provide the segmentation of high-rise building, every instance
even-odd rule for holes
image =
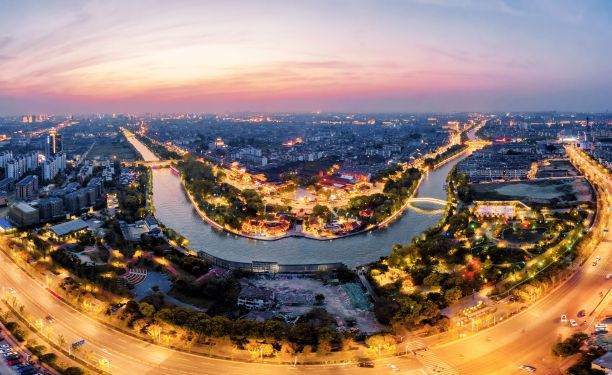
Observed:
[[[38,196],[38,177],[33,175],[29,175],[24,178],[16,183],[16,200],[27,201],[32,200]]]
[[[18,164],[14,161],[16,160],[9,160],[5,165],[5,177],[8,178],[18,179],[21,175],[19,173]]]
[[[46,139],[45,146],[45,156],[47,157],[54,156],[58,153],[62,151],[63,147],[62,141],[63,143],[62,135],[58,133],[56,129],[51,129],[48,134]]]
[[[56,177],[58,173],[66,168],[66,155],[64,152],[60,152],[53,156],[48,157],[42,165],[42,177],[43,181],[47,181],[51,180]]]

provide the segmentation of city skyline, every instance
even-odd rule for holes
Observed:
[[[570,2],[440,1],[346,2],[342,1],[289,4],[282,2],[234,2],[222,4],[184,1],[172,8],[164,2],[103,2],[91,2],[76,5],[62,0],[39,5],[32,2],[0,3],[0,114],[119,112],[270,112],[287,111],[310,112],[377,111],[381,112],[534,111],[544,110],[607,111],[612,95],[611,52],[604,47],[612,32],[608,22],[612,7],[601,0],[574,4]]]

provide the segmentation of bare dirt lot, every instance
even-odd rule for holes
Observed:
[[[365,310],[354,307],[349,296],[341,285],[325,285],[320,281],[308,278],[292,278],[294,279],[280,278],[271,279],[265,278],[259,278],[249,280],[257,286],[268,288],[274,291],[278,301],[284,301],[278,304],[277,309],[285,314],[298,316],[304,314],[315,306],[314,296],[321,293],[325,298],[322,305],[329,313],[335,317],[337,322],[341,325],[346,325],[346,319],[353,318],[356,322],[355,327],[361,331],[371,333],[380,331],[381,328],[371,310]],[[308,298],[312,295],[312,299]],[[309,303],[305,301],[312,301]]]

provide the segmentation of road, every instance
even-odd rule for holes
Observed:
[[[606,275],[612,272],[610,253],[612,249],[612,233],[604,233],[603,229],[612,227],[610,212],[612,205],[612,178],[589,161],[583,158],[574,150],[567,150],[576,160],[575,164],[585,173],[590,180],[596,179],[605,190],[600,195],[600,203],[599,208],[603,214],[603,220],[592,229],[604,237],[593,253],[580,269],[564,284],[525,312],[520,314],[497,326],[459,341],[433,349],[434,353],[441,359],[453,366],[460,374],[503,374],[522,373],[517,366],[524,364],[535,366],[538,372],[544,374],[558,374],[559,361],[550,354],[551,346],[561,337],[566,337],[579,330],[589,333],[593,330],[592,324],[596,314],[589,315],[602,300],[600,293],[606,294],[612,284],[612,280],[607,280]],[[571,319],[576,319],[579,324],[587,323],[576,328],[560,323],[560,317],[564,313]],[[597,266],[591,266],[596,255],[602,256]],[[586,316],[580,319],[577,315],[581,309],[586,310]]]
[[[104,358],[109,361],[111,374],[158,374],[162,373],[185,374],[230,374],[234,375],[271,374],[339,374],[372,373],[371,369],[359,368],[354,364],[319,366],[297,366],[236,362],[206,357],[174,350],[155,345],[115,330],[79,312],[52,296],[45,288],[40,280],[34,280],[19,268],[4,252],[0,252],[0,285],[2,289],[2,295],[9,298],[14,295],[17,299],[17,306],[23,305],[25,313],[31,315],[35,321],[40,320],[48,325],[44,317],[51,315],[55,319],[49,336],[55,339],[59,333],[65,338],[67,348],[70,343],[83,339],[87,343],[76,353],[81,359],[89,355],[96,363]],[[421,364],[412,357],[408,357],[377,361],[377,373],[393,373],[385,364],[393,363],[401,369],[394,374],[418,375],[426,373],[421,370]],[[13,288],[16,293],[10,293],[8,288]]]

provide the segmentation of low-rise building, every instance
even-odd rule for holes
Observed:
[[[51,236],[57,239],[62,239],[71,235],[84,232],[89,230],[89,225],[85,221],[80,219],[74,220],[55,225],[49,228],[49,232]]]
[[[135,242],[139,242],[143,234],[155,236],[160,237],[162,234],[158,221],[151,215],[149,215],[143,220],[139,220],[132,224],[121,221],[119,222],[123,237],[126,241]]]
[[[17,202],[9,207],[9,219],[15,224],[20,227],[31,226],[39,223],[40,219],[38,210],[30,205],[24,202]]]
[[[7,234],[16,231],[16,229],[9,221],[2,217],[0,217],[0,233]]]

